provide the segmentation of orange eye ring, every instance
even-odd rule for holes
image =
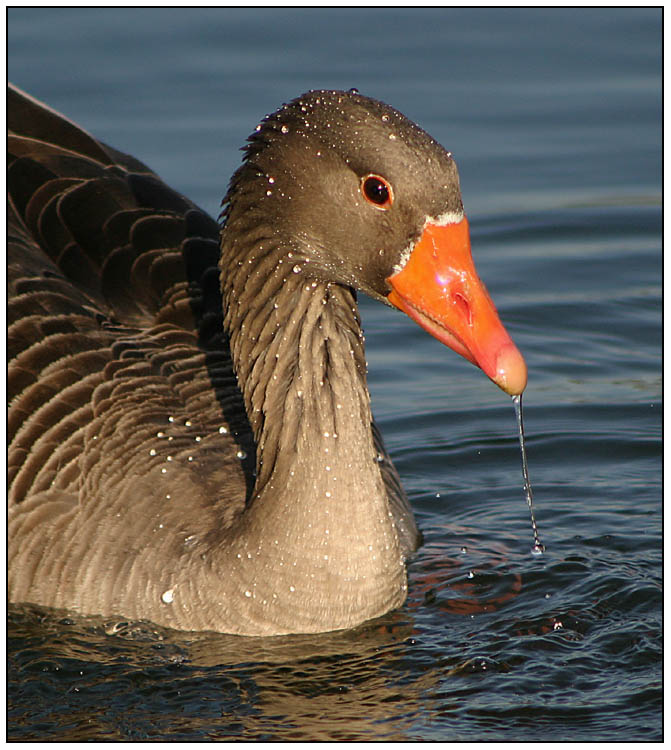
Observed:
[[[392,206],[393,200],[393,193],[391,185],[385,178],[375,174],[368,174],[361,179],[361,191],[365,199],[372,205],[379,209],[386,210]]]

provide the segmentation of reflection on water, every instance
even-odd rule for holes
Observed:
[[[216,738],[272,738],[324,740],[369,738],[403,740],[412,720],[401,722],[393,706],[401,701],[408,718],[417,715],[419,695],[435,681],[435,677],[407,672],[401,692],[398,682],[399,660],[405,641],[411,638],[411,625],[397,614],[353,631],[333,634],[252,639],[208,633],[188,635],[155,628],[149,624],[74,619],[70,616],[57,617],[36,608],[12,607],[10,636],[23,644],[12,657],[23,675],[14,706],[21,705],[21,692],[30,691],[36,679],[43,693],[50,693],[50,709],[42,716],[40,732],[22,734],[18,729],[21,714],[14,709],[12,718],[17,738],[58,736],[67,726],[70,739],[168,736],[174,739],[180,736]],[[75,727],[78,715],[86,714],[86,725]],[[165,712],[166,705],[179,713],[178,717]],[[69,683],[68,691],[61,691],[64,679]],[[100,700],[105,691],[109,699]]]
[[[658,663],[661,635],[654,621],[661,605],[661,587],[631,555],[632,543],[624,537],[596,537],[555,544],[544,557],[534,557],[510,536],[493,545],[484,540],[476,527],[466,524],[450,528],[451,535],[467,543],[450,551],[444,531],[430,530],[420,556],[411,566],[411,598],[404,609],[354,630],[320,635],[249,638],[208,633],[184,634],[141,623],[76,617],[25,605],[11,607],[8,632],[10,649],[8,694],[12,696],[9,719],[14,739],[150,739],[397,740],[461,738],[515,739],[523,727],[525,740],[598,736],[615,741],[625,731],[635,736],[657,732],[650,721],[661,698],[661,681],[645,677]],[[581,721],[570,718],[580,705]],[[40,711],[35,713],[35,695],[40,695]]]

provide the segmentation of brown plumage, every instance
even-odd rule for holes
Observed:
[[[456,169],[450,156],[424,132],[390,107],[352,92],[310,92],[267,118],[250,139],[242,167],[234,174],[224,206],[224,231],[195,205],[170,189],[143,164],[99,142],[65,118],[11,87],[8,102],[9,333],[9,586],[11,599],[96,614],[143,618],[180,629],[208,629],[248,635],[322,631],[353,626],[403,603],[406,595],[405,560],[420,541],[410,508],[371,416],[355,288],[386,302],[387,280],[432,217],[462,212]],[[394,188],[394,210],[386,211],[362,198],[361,181],[368,174],[383,175]]]

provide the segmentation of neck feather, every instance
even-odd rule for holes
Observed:
[[[257,446],[257,478],[251,504],[228,543],[228,570],[234,569],[242,600],[250,604],[250,618],[282,616],[285,610],[267,606],[280,591],[289,592],[297,607],[288,612],[308,611],[317,619],[301,626],[316,630],[347,627],[395,607],[405,599],[406,583],[403,555],[375,445],[366,379],[363,338],[353,289],[313,278],[309,265],[296,251],[279,249],[260,231],[242,256],[232,261],[224,229],[222,279],[226,324],[238,379]],[[309,604],[310,597],[331,595],[320,610]],[[243,564],[254,558],[256,565]]]
[[[245,260],[226,274],[223,283],[226,310],[225,323],[230,337],[235,369],[257,445],[257,495],[274,471],[290,461],[301,435],[313,441],[318,437],[340,435],[344,437],[353,430],[369,436],[371,419],[363,340],[354,291],[349,288],[311,278],[309,265],[295,252],[274,248],[268,239],[260,239],[249,251]]]

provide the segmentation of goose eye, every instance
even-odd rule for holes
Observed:
[[[393,201],[393,197],[391,185],[383,178],[377,175],[372,174],[363,178],[361,187],[363,195],[369,202],[377,207],[384,209],[390,208]]]

